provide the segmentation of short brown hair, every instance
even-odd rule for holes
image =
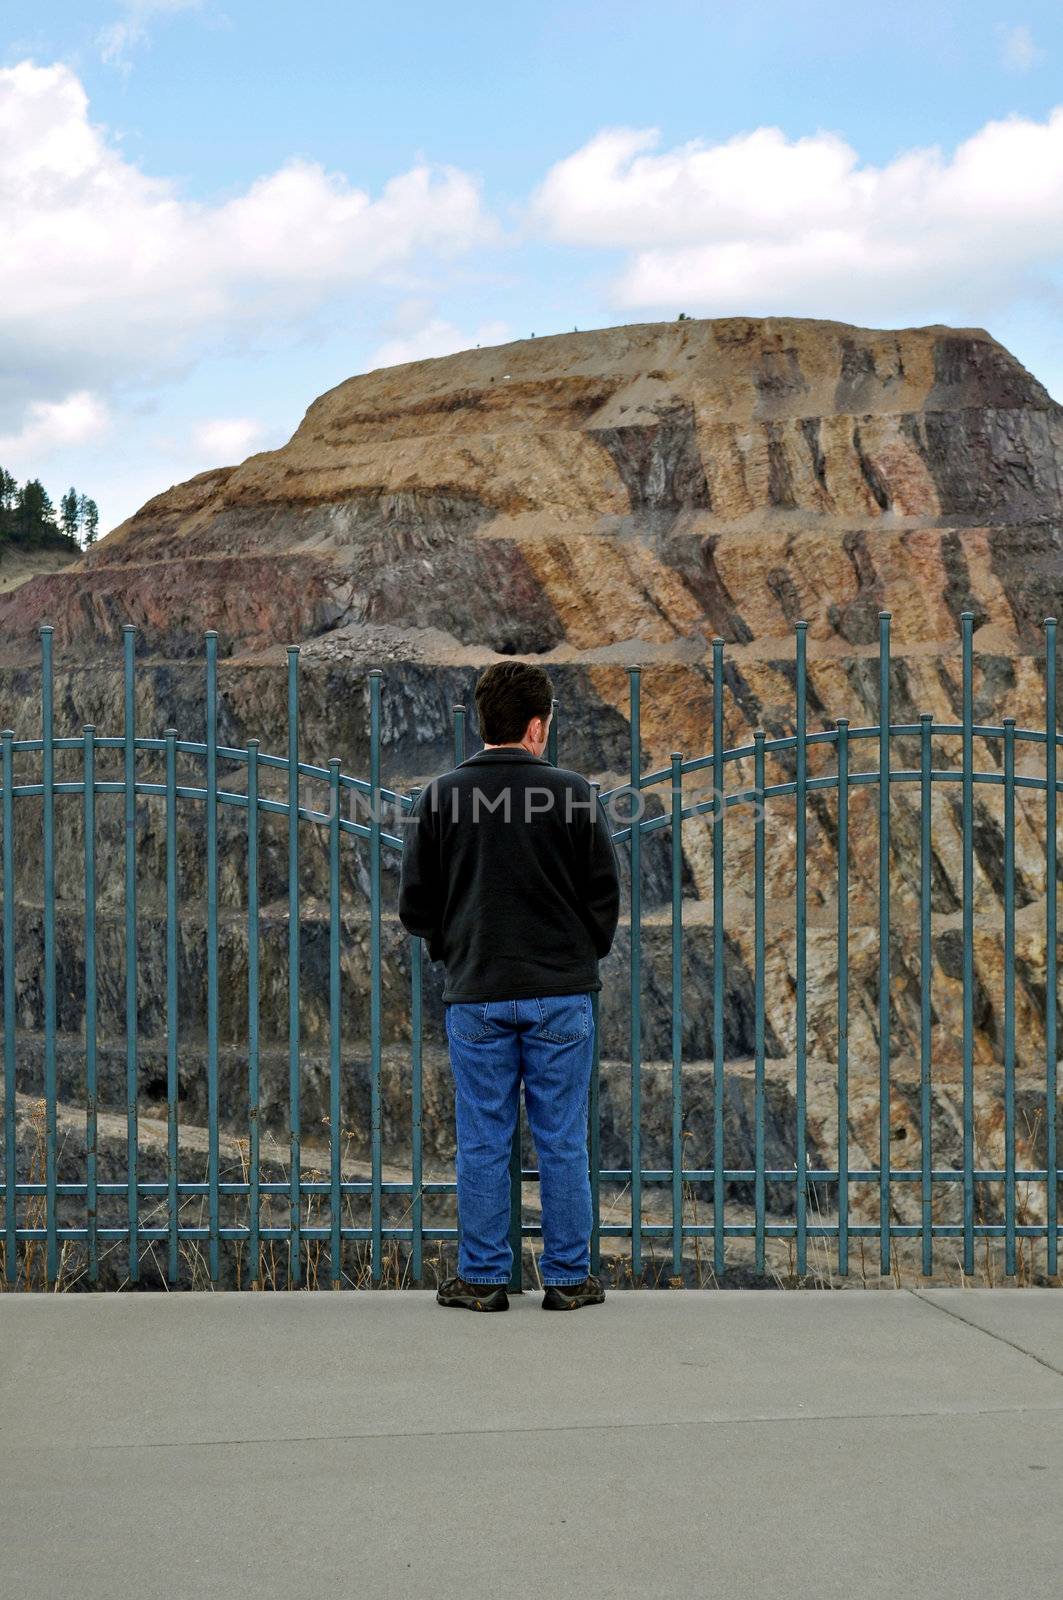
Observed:
[[[552,711],[553,683],[543,667],[518,661],[502,661],[491,664],[481,675],[474,690],[480,733],[485,744],[506,744],[520,741],[531,719],[538,716],[546,720]]]

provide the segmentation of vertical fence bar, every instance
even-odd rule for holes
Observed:
[[[340,883],[340,762],[337,757],[329,760],[329,1078],[330,1222],[330,1275],[333,1288],[339,1289],[342,1275],[341,1200],[341,1110],[340,1087],[341,1056]]]
[[[932,995],[932,955],[931,932],[932,806],[931,755],[932,713],[922,713],[920,717],[920,998],[920,1114],[922,1270],[929,1277],[933,1268],[932,1199],[931,1003]]]
[[[601,1270],[600,1135],[599,1108],[600,1073],[600,995],[596,990],[592,995],[592,1013],[594,1032],[588,1114],[589,1118],[589,1158],[592,1200],[591,1257],[591,1274],[598,1275]]]
[[[42,735],[44,946],[44,1067],[46,1111],[46,1273],[48,1286],[54,1285],[58,1275],[57,1225],[57,1075],[56,1050],[55,866],[54,815],[54,699],[51,625],[44,625],[39,629],[42,652]]]
[[[123,627],[124,663],[124,863],[126,975],[125,1008],[126,1022],[127,1203],[128,1215],[128,1270],[131,1283],[139,1280],[138,1102],[137,973],[136,813],[135,686],[134,668],[135,626],[126,623]]]
[[[411,1009],[412,1055],[412,1261],[411,1266],[413,1282],[419,1288],[423,1279],[423,1117],[422,1112],[423,1076],[423,941],[415,936],[411,941]]]
[[[599,992],[593,991],[591,996],[593,1036],[591,1071],[588,1100],[588,1150],[592,1204],[591,1249],[591,1273],[597,1275],[601,1271],[600,1134],[599,1111],[600,1025]],[[595,826],[610,826],[600,803],[600,785],[594,781],[590,783],[592,812]]]
[[[682,755],[673,751],[671,758],[671,991],[672,1115],[672,1271],[674,1279],[682,1280],[682,950],[683,934],[682,911]]]
[[[712,641],[713,657],[713,785],[714,789],[712,846],[713,864],[713,911],[712,915],[713,973],[713,1071],[714,1105],[713,1197],[714,1271],[719,1275],[725,1271],[725,1190],[724,1179],[725,1157],[724,1125],[725,1105],[724,1020],[724,804],[723,639],[715,636]]]
[[[414,1285],[420,1287],[423,1277],[423,953],[423,941],[415,936],[410,936],[411,989],[411,1165],[412,1211],[411,1217],[412,1251],[411,1272]],[[421,792],[415,787],[411,792],[411,799],[416,803]]]
[[[848,1272],[849,1173],[848,1130],[849,982],[849,718],[836,718],[837,733],[838,836],[837,973],[838,1045],[837,1080],[838,1211],[838,1273],[844,1277]]]
[[[13,805],[13,729],[2,730],[2,772],[3,794],[2,837],[4,1008],[4,1070],[5,1092],[4,1133],[5,1153],[5,1274],[10,1284],[17,1283],[16,1235],[17,1221],[16,1189],[17,1171],[16,1122],[15,951]]]
[[[517,1263],[522,1261],[522,1186],[521,1182],[522,1158],[519,1116],[511,1156],[511,1244],[514,1256],[514,1266],[509,1286],[511,1290],[522,1291],[522,1272]],[[558,761],[559,715],[559,700],[555,696],[551,702],[551,713],[546,754],[549,761],[556,766]]]
[[[207,928],[207,1015],[208,1231],[209,1271],[211,1282],[216,1282],[220,1275],[218,1083],[218,891],[217,790],[217,632],[209,629],[206,634],[206,808]]]
[[[96,959],[96,853],[95,786],[95,727],[88,723],[83,730],[83,811],[85,899],[84,904],[85,978],[86,1142],[86,1213],[87,1271],[89,1284],[95,1288],[98,1281],[98,1117],[98,1071],[97,1048],[98,1002]]]
[[[522,1158],[519,1116],[511,1156],[511,1246],[513,1250],[514,1266],[509,1287],[516,1292],[522,1292],[522,1271],[516,1264],[522,1260]],[[546,754],[549,761],[556,766],[558,761],[559,717],[559,699],[555,696],[551,702],[551,713]]]
[[[465,707],[456,703],[452,708],[453,758],[455,767],[459,765],[465,760]],[[456,1245],[457,1251],[460,1257],[461,1229],[461,1215],[456,1196],[456,1230],[457,1236]],[[511,1182],[512,1180],[512,1154],[511,1156]]]
[[[171,1284],[176,1284],[179,1272],[179,1157],[178,1124],[179,1098],[178,1061],[177,913],[176,728],[164,729],[165,742],[166,959],[166,1062],[167,1084],[167,1195],[168,1241],[167,1275]]]
[[[260,1244],[260,1016],[259,971],[260,943],[259,910],[259,739],[249,739],[247,743],[247,786],[248,974],[248,1112],[249,1134],[249,1234],[250,1280],[253,1286],[259,1282],[261,1273]]]
[[[961,615],[962,641],[962,1016],[963,1181],[963,1248],[964,1270],[968,1275],[974,1272],[974,1178],[973,1013],[973,670],[972,660],[973,613],[964,611]]]
[[[369,675],[370,702],[370,1019],[371,1087],[371,1277],[374,1285],[379,1285],[382,1274],[381,1047],[382,975],[381,934],[381,807],[380,784],[381,696],[382,673],[380,669],[373,669]]]
[[[641,1129],[641,802],[640,666],[629,667],[630,795],[631,817],[630,848],[630,920],[629,1005],[631,1129],[630,1135],[631,1199],[631,1268],[633,1283],[641,1279],[642,1265]]]
[[[1047,1187],[1046,1197],[1047,1271],[1049,1277],[1056,1277],[1058,1268],[1057,1057],[1057,797],[1056,793],[1057,771],[1056,739],[1057,735],[1057,691],[1056,618],[1045,619],[1046,649],[1045,700],[1046,704],[1046,1121],[1046,1153]]]
[[[796,1099],[795,1176],[796,1264],[798,1277],[807,1271],[807,885],[807,672],[806,651],[807,621],[796,623],[796,697],[795,848],[796,1026],[795,1043],[795,1095]]]
[[[509,1238],[512,1260],[508,1289],[514,1293],[523,1293],[523,1241],[522,1232],[523,1210],[523,1163],[520,1112],[520,1091],[518,1086],[517,1103],[517,1116],[510,1153],[510,1215]],[[553,749],[550,759],[556,762],[556,733],[552,718],[547,740],[553,739]],[[555,698],[552,702],[552,712],[556,712],[557,702]]]
[[[879,960],[879,1191],[880,1271],[883,1276],[890,1271],[891,1167],[890,1134],[890,885],[889,877],[890,823],[890,613],[879,612],[879,770],[878,792]]]
[[[521,1293],[523,1286],[523,1250],[522,1225],[523,1165],[520,1122],[519,1097],[517,1123],[514,1132],[510,1158],[510,1218],[509,1237],[512,1254],[512,1263],[508,1289],[512,1293]]]
[[[758,726],[754,731],[754,785],[755,789],[754,838],[754,1000],[755,1054],[754,1059],[755,1271],[759,1276],[765,1273],[765,956],[765,816],[764,729]]]
[[[288,827],[288,1005],[290,1170],[289,1209],[290,1215],[289,1286],[299,1286],[302,1275],[301,1242],[300,1063],[300,909],[299,886],[299,753],[298,646],[287,646],[287,795]]]
[[[1004,1059],[1005,1135],[1005,1273],[1013,1276],[1016,1270],[1015,1117],[1015,1024],[1014,1001],[1015,966],[1015,886],[1014,837],[1015,717],[1004,716],[1003,720],[1004,734]]]

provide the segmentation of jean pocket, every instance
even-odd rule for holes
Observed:
[[[477,1042],[487,1036],[492,1030],[492,1025],[487,1018],[487,1004],[480,1004],[453,1002],[446,1007],[446,1026],[449,1034],[464,1042]]]
[[[591,1028],[591,1004],[589,994],[584,993],[575,995],[539,998],[536,1002],[540,1012],[540,1022],[536,1032],[539,1037],[548,1041],[561,1044],[578,1042],[587,1038]]]

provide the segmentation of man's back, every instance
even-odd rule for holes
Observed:
[[[404,926],[428,940],[430,956],[446,964],[445,1002],[469,1002],[581,993],[601,987],[596,963],[610,948],[618,916],[619,899],[616,861],[605,814],[585,779],[519,747],[486,748],[424,789],[405,831],[399,911]]]
[[[544,1250],[539,1263],[546,1309],[573,1309],[602,1303],[605,1291],[589,1270],[592,1215],[587,1153],[588,1099],[597,1025],[591,991],[599,989],[598,960],[611,946],[619,910],[618,868],[605,815],[586,779],[544,761],[554,704],[552,680],[540,665],[511,660],[490,664],[476,683],[476,707],[485,749],[430,785],[419,798],[405,832],[399,910],[406,929],[427,939],[430,956],[446,964],[445,1021],[455,1092],[459,1235],[458,1274],[441,1282],[436,1299],[444,1306],[489,1312],[508,1309],[506,1286],[516,1263],[508,1231],[512,1211],[511,1158],[522,1088],[539,1167]]]

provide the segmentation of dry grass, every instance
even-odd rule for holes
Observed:
[[[724,1288],[736,1283],[800,1289],[901,1288],[938,1285],[1023,1287],[1046,1282],[1046,1241],[1017,1237],[1014,1276],[1005,1274],[1004,1240],[981,1238],[976,1274],[964,1272],[961,1239],[935,1239],[933,1276],[923,1276],[920,1239],[893,1239],[889,1276],[878,1272],[877,1241],[858,1236],[851,1241],[849,1276],[837,1273],[837,1239],[810,1234],[805,1273],[798,1275],[794,1238],[765,1240],[765,1276],[754,1279],[754,1238],[728,1238],[728,1272],[718,1279],[703,1239],[696,1235],[685,1240],[683,1275],[674,1275],[671,1247],[652,1235],[645,1239],[644,1260],[637,1282],[632,1268],[629,1241],[621,1239],[601,1259],[602,1280],[611,1288]],[[291,1285],[289,1242],[263,1238],[256,1273],[246,1239],[228,1245],[236,1288],[260,1291],[340,1289],[401,1289],[413,1286],[412,1248],[404,1241],[383,1239],[378,1284],[373,1283],[370,1240],[343,1240],[338,1273],[334,1272],[328,1239],[303,1240],[301,1283]],[[71,1240],[61,1240],[56,1284],[47,1284],[45,1240],[29,1238],[18,1246],[16,1282],[7,1282],[5,1247],[0,1235],[0,1290],[70,1292],[87,1287],[87,1251]],[[212,1290],[206,1242],[182,1237],[178,1245],[180,1287]],[[31,1143],[28,1182],[44,1183],[46,1168],[46,1103],[37,1099],[30,1108]],[[449,1242],[424,1242],[422,1285],[431,1288],[456,1268],[456,1247]],[[601,1222],[627,1221],[630,1215],[630,1185],[602,1194]],[[286,1194],[261,1196],[260,1227],[288,1227],[289,1203]],[[152,1286],[166,1288],[166,1240],[145,1241],[140,1263],[153,1263]],[[329,1195],[306,1195],[300,1215],[303,1228],[329,1225]],[[273,1138],[263,1138],[262,1160],[274,1180],[288,1181],[287,1153]],[[179,1201],[181,1227],[207,1225],[207,1195],[185,1196]],[[1036,1221],[1034,1184],[1026,1180],[1016,1187],[1016,1224],[1022,1227]],[[250,1181],[250,1145],[247,1139],[235,1140],[236,1164],[220,1173],[222,1181]],[[366,1225],[367,1198],[343,1195],[343,1226]],[[683,1224],[698,1227],[703,1215],[699,1210],[698,1185],[686,1183],[683,1192]],[[167,1220],[167,1197],[141,1201],[141,1223],[156,1226]],[[27,1198],[23,1225],[44,1228],[47,1198],[42,1194]],[[409,1225],[413,1210],[412,1196],[386,1196],[396,1204],[385,1225]],[[541,1289],[535,1245],[529,1240],[524,1248],[524,1281]],[[101,1241],[98,1256],[101,1269],[128,1246],[125,1238]],[[832,1220],[823,1214],[815,1184],[809,1190],[809,1224],[819,1226]],[[327,1180],[328,1170],[304,1160],[302,1175],[307,1180]],[[344,1160],[352,1158],[353,1132],[344,1130]],[[646,1220],[662,1221],[671,1214],[662,1210]],[[116,1283],[118,1290],[132,1286],[127,1275]],[[985,1216],[981,1194],[975,1220]],[[1036,1124],[1027,1130],[1032,1144],[1038,1133]],[[737,1207],[728,1214],[747,1221]]]

